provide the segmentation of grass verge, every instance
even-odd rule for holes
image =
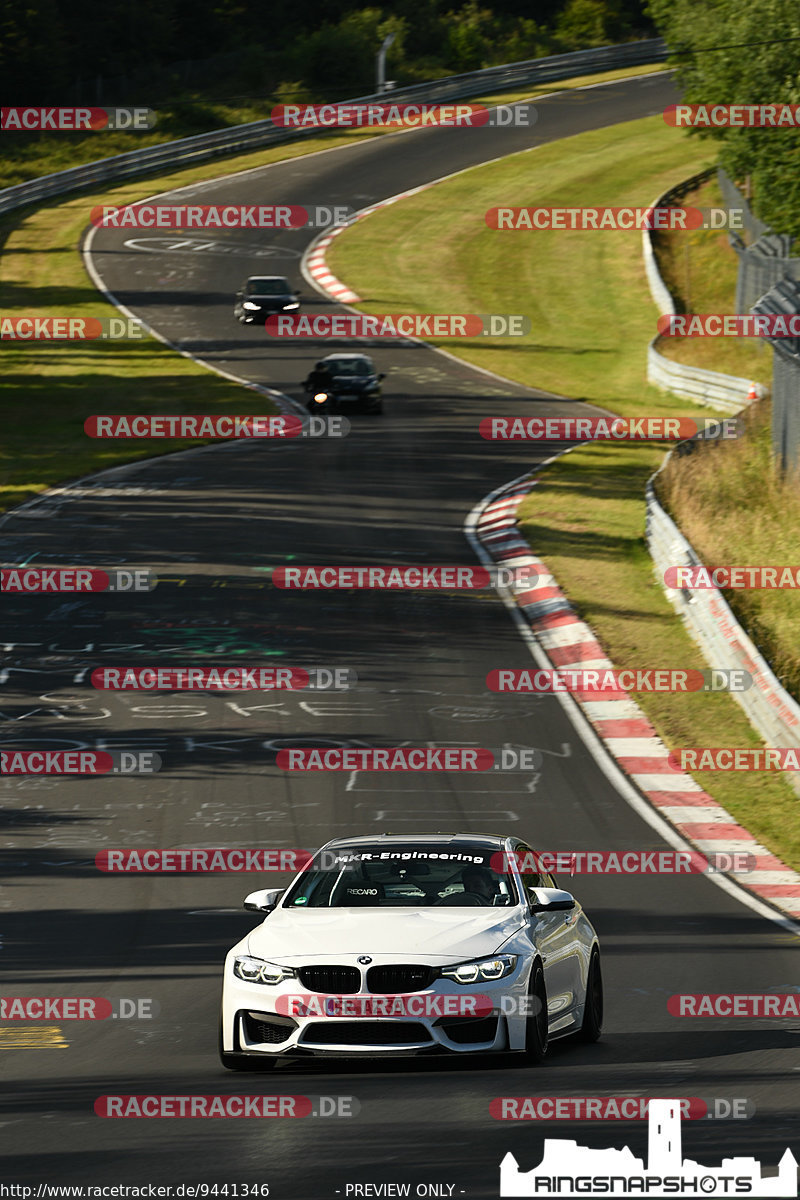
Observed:
[[[654,333],[657,314],[647,287],[638,235],[621,232],[497,232],[487,229],[482,216],[493,205],[550,205],[647,204],[672,185],[706,167],[698,142],[678,137],[657,117],[578,136],[466,173],[368,217],[335,241],[329,259],[333,271],[370,301],[358,307],[367,311],[526,312],[532,317],[532,333],[514,344],[440,343],[459,357],[518,381],[591,402],[623,415],[710,412],[664,394],[644,384],[645,346]],[[644,485],[663,460],[664,450],[650,446],[593,444],[564,456],[544,472],[520,510],[520,524],[533,549],[546,560],[582,618],[591,624],[612,661],[620,667],[703,667],[706,663],[664,597],[645,544]],[[786,863],[800,869],[800,833],[797,798],[782,775],[762,774],[755,788],[749,775],[697,772],[697,782]],[[736,702],[728,695],[642,695],[636,698],[666,744],[673,748],[707,745],[757,746],[761,742]]]

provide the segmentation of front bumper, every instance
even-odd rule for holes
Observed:
[[[448,979],[438,979],[421,992],[403,993],[404,1016],[326,1016],[323,1009],[334,996],[306,991],[295,978],[274,986],[244,982],[234,975],[230,959],[226,969],[223,1003],[223,1047],[226,1052],[276,1056],[321,1055],[393,1057],[434,1053],[487,1053],[523,1048],[525,1021],[520,1001],[527,996],[529,963],[519,960],[513,973],[499,981],[463,987]],[[363,989],[340,999],[356,1008],[385,1000],[390,1006],[395,996],[374,994]],[[474,1016],[457,1015],[458,1001],[478,993],[482,998]],[[305,1007],[314,1010],[308,1015],[301,1015]],[[289,1006],[288,997],[298,1000]]]

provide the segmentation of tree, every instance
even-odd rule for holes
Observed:
[[[699,6],[694,0],[649,0],[649,10],[667,41],[670,52],[669,62],[674,65],[687,103],[707,105],[800,104],[800,12],[796,0],[755,0],[745,7],[739,0],[713,0]],[[692,130],[693,134],[712,138],[719,143],[719,163],[737,180],[750,176],[753,187],[752,207],[759,217],[779,232],[800,235],[800,134],[793,128],[741,128]]]

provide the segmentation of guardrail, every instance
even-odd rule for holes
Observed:
[[[204,162],[215,157],[239,153],[263,146],[318,135],[320,129],[288,129],[276,127],[271,120],[262,120],[122,154],[38,178],[0,191],[0,214],[56,196],[106,183],[157,173],[167,168]],[[448,101],[559,80],[576,75],[661,62],[667,58],[667,48],[662,38],[641,41],[508,64],[391,91],[337,102],[341,104],[364,104],[377,101],[414,100],[430,102]]]
[[[733,414],[740,412],[750,401],[749,391],[753,385],[749,380],[693,366],[689,366],[665,357],[655,347],[661,335],[657,335],[649,344],[647,350],[647,378],[649,382],[676,395],[690,399],[697,403],[720,409],[721,411]],[[757,393],[763,394],[764,389],[755,384]]]
[[[767,662],[739,623],[719,590],[715,588],[689,590],[664,588],[667,598],[682,618],[690,634],[699,645],[709,665],[715,668],[748,671],[754,678],[754,684],[747,692],[731,692],[769,747],[800,747],[800,706],[783,687]],[[660,503],[655,493],[655,481],[671,457],[671,451],[657,472],[648,481],[646,491],[646,540],[657,574],[663,587],[663,572],[670,566],[700,567],[705,564]],[[793,787],[800,793],[800,783],[788,772]]]
[[[658,334],[649,342],[647,350],[647,381],[678,396],[731,413],[737,413],[750,402],[751,380],[680,363],[665,357],[656,348],[662,337]],[[674,300],[659,272],[653,244],[653,231],[646,229],[642,230],[644,264],[649,288],[660,315],[675,315],[677,311]],[[677,203],[689,192],[715,175],[718,168],[712,167],[677,184],[655,200],[652,207],[663,207]],[[760,385],[755,388],[760,397],[766,392]]]

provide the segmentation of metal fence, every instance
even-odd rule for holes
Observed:
[[[760,298],[784,278],[800,279],[800,257],[792,255],[793,236],[776,233],[753,213],[746,197],[724,170],[720,167],[717,172],[718,181],[726,206],[743,211],[743,236],[735,232],[729,233],[729,241],[739,259],[734,312],[748,313]]]
[[[764,337],[773,347],[772,422],[772,436],[773,448],[782,471],[792,471],[800,468],[800,338]],[[775,286],[754,305],[752,311],[758,314],[788,316],[800,313],[800,283],[788,277],[778,281]]]
[[[0,191],[0,214],[40,202],[51,197],[112,182],[159,173],[176,166],[191,166],[222,156],[245,152],[267,145],[318,135],[319,129],[279,129],[268,119],[130,152],[49,175]],[[663,38],[642,41],[576,52],[499,66],[395,90],[388,94],[358,97],[346,102],[352,104],[378,101],[413,100],[429,102],[444,102],[463,98],[517,90],[582,74],[663,62],[668,54]]]

